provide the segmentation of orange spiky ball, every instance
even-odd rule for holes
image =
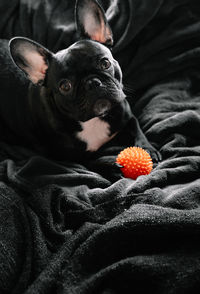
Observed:
[[[139,147],[129,147],[121,151],[117,157],[116,162],[120,165],[124,167],[120,168],[124,176],[124,177],[131,178],[135,180],[138,176],[142,175],[146,175],[150,173],[151,172],[153,167],[153,163],[151,158],[148,152],[147,152],[143,149]]]

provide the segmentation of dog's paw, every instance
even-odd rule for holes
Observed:
[[[139,147],[143,149],[148,152],[151,157],[154,164],[155,165],[157,165],[161,160],[162,162],[162,156],[160,152],[154,147],[149,143],[145,142],[147,143],[145,144],[141,142],[136,142],[134,146]]]
[[[111,163],[110,170],[112,174],[112,178],[115,180],[118,180],[122,178],[123,178],[123,174],[121,170],[122,167],[123,169],[123,166],[115,162],[112,164]]]
[[[154,165],[156,165],[160,162],[162,161],[162,156],[160,152],[155,148],[152,146],[148,146],[146,147],[141,147],[144,149],[149,153],[152,159]]]
[[[93,171],[97,172],[112,182],[116,181],[124,177],[121,170],[122,166],[115,162],[116,160],[117,159],[113,156],[106,156],[101,158],[100,158],[92,162],[92,166],[90,163],[90,169],[91,167]]]

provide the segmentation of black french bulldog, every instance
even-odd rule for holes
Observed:
[[[78,149],[82,154],[96,151],[113,138],[126,127],[130,129],[130,136],[132,136],[132,145],[138,145],[148,150],[155,162],[160,161],[160,154],[148,141],[140,128],[137,120],[132,113],[123,91],[122,74],[119,64],[113,57],[109,48],[113,46],[113,40],[112,33],[102,8],[96,0],[77,0],[75,9],[77,26],[81,39],[69,47],[54,54],[39,44],[29,39],[21,37],[15,37],[9,42],[11,56],[13,60],[20,69],[25,72],[31,82],[28,92],[28,108],[29,114],[32,120],[32,131],[34,135],[51,154],[57,155],[61,158],[66,158],[67,150],[71,150],[70,155],[76,150],[76,157]]]

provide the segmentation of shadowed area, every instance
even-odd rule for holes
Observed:
[[[141,176],[136,181],[115,175],[105,166],[99,171],[99,164],[115,159],[117,155],[127,144],[129,133],[124,134],[124,140],[120,142],[114,139],[102,148],[93,159],[76,161],[55,161],[20,146],[6,143],[4,138],[9,135],[17,116],[20,122],[15,129],[23,129],[22,137],[27,134],[26,94],[28,82],[24,75],[17,70],[8,57],[7,41],[1,40],[0,59],[0,160],[0,233],[0,293],[24,293],[28,294],[45,293],[163,293],[198,293],[200,284],[200,243],[199,239],[200,223],[200,91],[200,10],[199,1],[193,0],[143,0],[113,1],[100,1],[107,12],[115,43],[113,54],[123,68],[125,88],[131,107],[138,118],[142,128],[150,142],[160,150],[163,159],[148,176]],[[33,39],[54,52],[68,47],[77,39],[73,13],[75,1],[27,1],[13,0],[11,6],[9,1],[0,0],[0,39],[7,39],[19,35]]]

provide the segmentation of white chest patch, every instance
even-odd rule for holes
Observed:
[[[85,142],[87,145],[87,151],[94,151],[98,150],[101,146],[112,139],[116,134],[116,133],[110,136],[110,127],[108,123],[104,121],[103,121],[97,117],[96,117],[84,122],[80,122],[83,129],[82,131],[77,133],[77,137],[81,140]]]

